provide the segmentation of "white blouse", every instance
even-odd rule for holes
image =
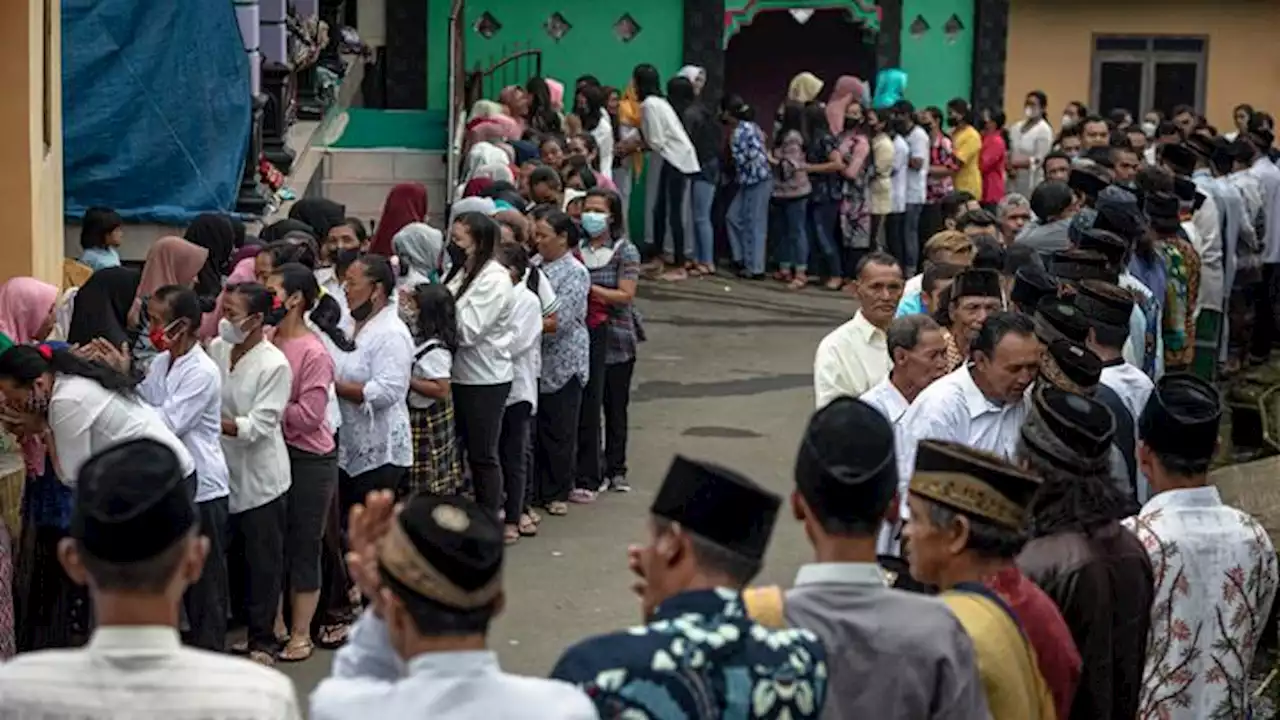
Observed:
[[[261,507],[283,495],[291,486],[291,468],[282,428],[284,413],[291,394],[292,372],[285,354],[265,339],[243,354],[232,369],[231,355],[234,346],[217,337],[210,343],[208,352],[219,368],[222,378],[222,416],[235,421],[237,436],[222,435],[222,444],[229,471],[231,490],[228,511],[234,514]]]
[[[541,373],[541,350],[542,324],[541,305],[538,295],[523,285],[515,287],[515,298],[511,315],[512,333],[511,354],[513,366],[513,382],[506,404],[510,406],[520,402],[530,402],[532,413],[536,414],[539,393],[538,384]]]
[[[447,287],[457,299],[458,348],[453,360],[453,383],[465,385],[496,385],[511,382],[513,378],[510,347],[512,338],[510,318],[514,294],[514,287],[508,270],[495,260],[489,260],[480,271],[462,296],[458,297],[465,275],[461,270],[448,282]]]
[[[196,502],[203,502],[229,496],[229,474],[221,442],[222,377],[217,365],[198,344],[184,355],[174,360],[168,351],[161,352],[149,364],[146,377],[137,389],[142,399],[156,409],[162,419],[189,451],[195,463],[197,475]]]
[[[339,398],[342,426],[339,436],[338,451],[339,467],[351,477],[385,466],[409,467],[413,465],[413,451],[407,403],[414,345],[410,331],[399,317],[396,307],[388,305],[366,321],[354,338],[356,349],[351,352],[335,352],[335,381],[363,384],[363,403],[358,404]]]
[[[194,462],[189,452],[153,408],[134,395],[108,390],[92,379],[60,373],[55,379],[49,405],[47,419],[54,438],[54,454],[58,476],[64,484],[74,487],[81,467],[95,454],[121,443],[141,439],[154,440],[169,447],[177,455],[184,477],[196,472]]]

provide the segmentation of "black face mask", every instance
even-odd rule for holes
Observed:
[[[283,306],[274,308],[266,313],[264,317],[264,324],[268,326],[276,326],[280,324],[288,314],[288,310]]]
[[[351,308],[351,315],[354,320],[358,322],[362,322],[372,315],[374,308],[371,298],[360,305],[356,307]]]
[[[450,241],[446,246],[446,251],[453,266],[461,266],[465,264],[467,258],[466,253],[456,242]]]
[[[849,131],[855,130],[863,126],[863,120],[860,118],[845,117],[843,124],[844,130]]]
[[[947,119],[947,126],[953,128],[959,126],[962,121],[960,117],[954,116],[949,116]]]
[[[932,132],[934,128],[931,123],[925,124],[927,123],[922,123],[921,126],[926,132]]]

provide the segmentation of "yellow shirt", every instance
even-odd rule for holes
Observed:
[[[954,158],[960,166],[953,180],[955,190],[969,192],[976,200],[981,200],[983,193],[980,159],[982,140],[977,130],[971,126],[966,126],[955,131],[952,137]]]
[[[1022,632],[1006,610],[987,598],[975,593],[950,591],[940,596],[947,604],[971,638],[992,720],[1056,720],[1056,712],[1049,689],[1039,670],[1038,662]]]

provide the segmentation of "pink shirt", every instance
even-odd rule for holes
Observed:
[[[993,205],[999,202],[1005,195],[1007,148],[1003,138],[998,131],[983,134],[980,158],[980,166],[983,184],[983,196],[979,201],[984,204]]]
[[[292,371],[292,385],[289,401],[285,408],[283,424],[283,434],[287,445],[309,453],[324,455],[335,450],[334,432],[327,419],[329,391],[334,382],[334,363],[321,340],[311,332],[299,337],[273,340],[286,357]]]

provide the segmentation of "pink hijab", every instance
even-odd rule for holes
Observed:
[[[547,78],[545,81],[548,87],[550,100],[552,109],[558,112],[562,112],[565,90],[564,84],[555,79]]]
[[[838,79],[826,105],[826,113],[832,133],[838,135],[844,131],[844,121],[847,108],[855,102],[861,102],[866,92],[865,83],[857,77],[845,75]]]
[[[15,343],[26,343],[44,339],[33,336],[49,316],[58,297],[58,290],[55,286],[30,277],[15,277],[0,285],[0,330]]]
[[[15,343],[27,343],[44,339],[35,337],[36,332],[52,312],[59,293],[55,286],[30,277],[15,277],[0,285],[0,330]],[[36,436],[22,438],[21,443],[25,465],[30,472],[37,475],[43,474],[45,470],[46,447]]]

